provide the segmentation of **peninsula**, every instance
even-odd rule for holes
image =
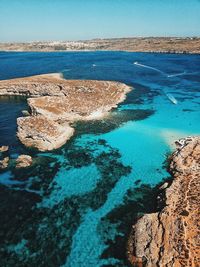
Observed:
[[[38,41],[22,43],[13,42],[5,43],[0,43],[0,51],[36,51],[40,52],[57,51],[93,51],[97,50],[114,51],[120,51],[143,52],[148,52],[171,53],[200,53],[200,37],[189,37],[185,38],[171,37],[137,37],[133,38],[122,38],[100,39],[96,39],[80,41]]]
[[[145,215],[141,217],[133,228],[128,244],[128,256],[129,260],[133,265],[150,267],[155,266],[166,266],[170,267],[177,266],[191,266],[195,267],[199,266],[200,260],[200,231],[199,227],[200,217],[200,190],[200,137],[192,137],[178,142],[178,147],[172,156],[170,166],[170,171],[173,177],[173,181],[171,185],[165,183],[161,188],[166,188],[165,193],[165,207],[159,212]]]
[[[0,81],[0,95],[11,95],[26,96],[30,110],[25,112],[28,116],[18,118],[17,120],[18,130],[17,135],[20,140],[25,146],[35,148],[41,151],[45,151],[55,149],[60,147],[70,139],[74,132],[74,128],[70,125],[74,122],[80,120],[91,120],[103,118],[111,109],[116,107],[118,103],[122,102],[125,98],[126,94],[132,89],[123,83],[108,81],[84,80],[65,80],[58,74],[47,74],[45,75],[41,75]]]

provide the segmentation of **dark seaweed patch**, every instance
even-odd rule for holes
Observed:
[[[133,121],[142,120],[147,118],[153,114],[154,114],[154,110],[146,110],[138,109],[134,110],[130,109],[132,110],[125,110],[113,112],[111,112],[108,116],[101,120],[93,120],[85,122],[81,121],[78,122],[74,125],[76,129],[76,134],[78,135],[88,133],[97,134],[106,133],[118,128],[123,124],[129,121]]]
[[[195,110],[191,109],[182,109],[183,112],[193,112]]]
[[[132,86],[133,86],[133,90],[132,90],[128,93],[126,98],[123,104],[143,104],[144,102],[144,99],[146,99],[145,101],[151,101],[154,97],[159,95],[160,94],[159,91],[150,88],[150,87],[143,85],[135,83],[133,83]]]
[[[55,159],[47,158],[40,158],[39,163],[35,167],[22,170],[12,170],[14,178],[24,182],[35,177],[37,182],[33,184],[30,188],[41,189],[44,194],[40,195],[23,190],[23,184],[21,190],[17,190],[1,186],[0,197],[1,202],[0,211],[0,222],[3,226],[0,230],[0,260],[1,266],[5,266],[9,267],[14,266],[38,266],[43,267],[50,266],[54,267],[64,265],[67,255],[70,253],[72,238],[80,223],[81,217],[85,213],[88,208],[97,209],[105,203],[108,194],[120,178],[127,175],[131,172],[131,168],[122,164],[120,160],[121,155],[118,150],[114,149],[107,144],[105,140],[100,139],[86,144],[84,152],[79,146],[72,142],[62,149],[58,153],[63,153],[66,159],[65,168],[78,168],[92,163],[95,164],[100,173],[101,177],[97,184],[95,189],[81,196],[66,197],[64,200],[50,208],[41,207],[37,205],[41,201],[43,196],[49,196],[54,188],[53,178],[61,165]],[[24,239],[24,246],[18,244],[22,244]],[[21,249],[16,249],[18,245]]]

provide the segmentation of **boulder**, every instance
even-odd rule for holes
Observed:
[[[25,116],[30,116],[31,115],[28,110],[22,110],[22,114]]]
[[[23,155],[18,156],[18,158],[16,160],[16,168],[23,168],[28,167],[32,165],[32,158],[31,156],[22,154]]]
[[[0,153],[7,152],[9,148],[9,146],[0,146]]]
[[[8,167],[9,161],[9,157],[6,157],[2,160],[0,160],[0,169],[6,169]]]

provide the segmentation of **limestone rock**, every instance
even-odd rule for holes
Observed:
[[[170,169],[174,179],[171,185],[166,190],[166,207],[160,212],[151,214],[147,214],[140,218],[133,228],[128,244],[128,255],[129,261],[133,264],[143,261],[144,265],[149,267],[158,266],[175,267],[173,266],[195,267],[199,266],[200,260],[200,175],[200,137],[190,137],[178,143],[178,148],[173,155],[171,160]]]
[[[99,97],[92,95],[86,96],[88,95],[79,98],[78,100],[77,96],[69,97],[61,97],[49,96],[34,98],[29,98],[28,103],[32,111],[33,116],[39,114],[55,120],[65,120],[69,121],[82,120],[96,119],[101,118],[110,110],[114,107],[116,107],[116,104],[121,101],[120,97],[117,98],[116,101],[110,100],[110,98],[104,97],[100,94]]]
[[[31,115],[28,110],[22,110],[22,114],[25,116],[30,116]]]
[[[22,154],[23,155],[18,156],[18,158],[16,160],[16,168],[22,168],[31,166],[32,162],[32,158],[31,156]]]
[[[61,146],[73,135],[74,129],[69,126],[69,123],[78,120],[83,120],[100,119],[119,103],[123,101],[126,95],[131,89],[130,87],[122,83],[107,81],[81,80],[65,80],[58,74],[46,74],[29,77],[0,81],[0,95],[22,95],[29,96],[28,103],[31,110],[31,114],[24,113],[27,117],[22,117],[17,120],[18,127],[18,131],[17,135],[22,143],[27,146],[36,148],[41,151],[50,150],[58,148]]]
[[[162,190],[166,189],[168,186],[169,185],[168,182],[166,182],[160,186],[159,189]]]
[[[66,96],[70,99],[76,98],[80,105],[86,98],[93,99],[97,99],[114,103],[118,97],[120,98],[122,93],[130,91],[130,87],[122,83],[109,81],[85,80],[64,80],[58,72],[53,74],[48,74],[32,76],[23,78],[19,78],[7,80],[0,81],[0,95],[21,95],[34,97],[47,96]],[[104,98],[107,96],[107,99]],[[92,104],[95,105],[95,103]]]
[[[30,147],[36,148],[40,151],[47,151],[59,148],[73,135],[74,129],[70,127],[68,123],[61,124],[45,117],[41,115],[37,116],[21,117],[17,119],[18,131],[17,135],[20,140],[25,146]]]
[[[0,153],[7,152],[9,148],[8,146],[0,146]]]
[[[0,169],[6,169],[8,167],[9,161],[9,157],[6,157],[2,160],[0,160]]]

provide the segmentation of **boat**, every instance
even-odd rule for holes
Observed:
[[[178,104],[178,102],[174,96],[170,94],[166,94],[166,95],[170,101],[174,104]]]

